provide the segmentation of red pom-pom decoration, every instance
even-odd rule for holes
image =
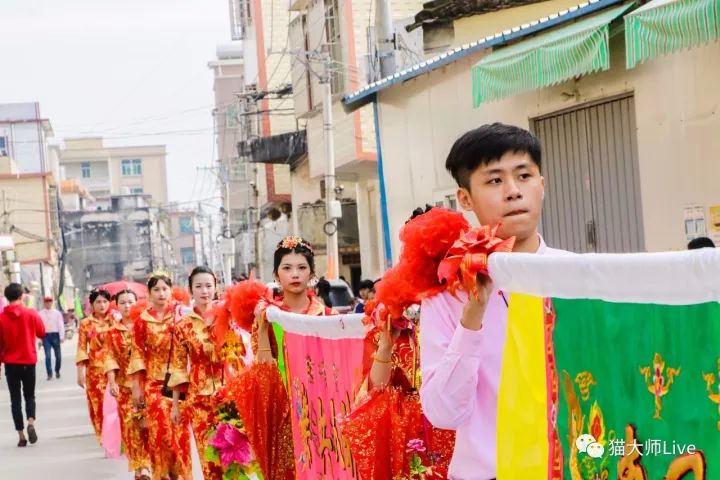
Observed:
[[[255,310],[259,302],[264,299],[268,299],[268,287],[261,282],[252,279],[248,279],[228,288],[226,291],[228,296],[229,305],[229,309],[233,319],[240,327],[248,331],[252,331],[252,327],[255,317]]]
[[[172,297],[175,302],[181,305],[187,306],[191,306],[191,295],[186,289],[182,288],[176,286],[172,288]]]

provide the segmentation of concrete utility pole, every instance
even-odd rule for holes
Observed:
[[[259,198],[259,190],[258,183],[259,179],[258,174],[258,167],[254,166],[254,181],[252,186],[253,204],[254,217],[249,219],[253,227],[253,237],[255,249],[255,260],[256,278],[264,280],[262,275],[263,269],[263,259],[261,230],[261,223],[260,218],[261,216]]]
[[[339,276],[339,260],[337,226],[337,220],[341,215],[341,207],[336,198],[335,155],[334,149],[332,90],[331,82],[332,76],[332,62],[329,54],[325,60],[325,70],[321,84],[323,95],[322,105],[323,109],[323,128],[327,169],[325,178],[326,222],[323,229],[326,236],[327,265],[332,267],[332,278]]]
[[[198,212],[197,216],[200,235],[201,249],[202,265],[210,268],[210,263],[209,263],[205,245],[205,233],[203,224],[204,216],[202,205],[202,202],[198,202]]]
[[[224,256],[222,263],[223,265],[223,276],[226,285],[232,284],[232,271],[235,259],[235,239],[231,229],[231,219],[230,192],[230,184],[229,171],[222,164],[218,167],[198,167],[198,170],[208,170],[215,176],[224,190],[223,194],[225,209],[225,215],[224,224],[221,228],[223,238],[230,242],[230,254]]]
[[[393,26],[391,0],[377,0],[375,15],[375,37],[377,55],[379,60],[380,68],[380,78],[394,74],[396,69],[394,52],[395,48],[394,30]]]
[[[231,230],[231,210],[232,212],[230,201],[230,184],[229,171],[223,167],[224,174],[220,176],[220,180],[224,182],[225,189],[224,196],[225,194],[226,216],[226,223],[225,227],[228,232],[230,232],[231,238],[229,239],[230,243],[230,255],[225,258],[225,285],[232,285],[232,271],[235,260],[235,240]]]

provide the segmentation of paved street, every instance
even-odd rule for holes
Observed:
[[[38,354],[36,399],[38,419],[36,423],[39,439],[38,443],[24,448],[16,448],[17,438],[12,422],[7,384],[4,375],[0,384],[0,467],[2,480],[25,480],[47,478],[58,480],[117,480],[133,478],[127,471],[127,463],[125,458],[109,460],[104,458],[104,452],[96,443],[88,417],[84,391],[75,384],[75,370],[74,363],[75,345],[74,340],[63,345],[63,356],[62,379],[47,381],[44,371],[44,352]],[[194,454],[194,479],[203,479]]]

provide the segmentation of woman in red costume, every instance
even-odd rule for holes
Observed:
[[[315,273],[314,253],[310,244],[301,238],[292,236],[279,243],[274,255],[274,274],[282,292],[277,298],[271,298],[265,285],[251,279],[230,288],[228,292],[230,312],[240,328],[252,332],[252,347],[256,361],[227,386],[226,398],[232,400],[242,421],[255,457],[265,479],[280,480],[294,480],[296,474],[289,397],[276,362],[279,355],[277,340],[265,314],[268,307],[275,306],[289,312],[320,316],[332,314],[333,310],[326,307],[320,299],[316,297],[309,285]]]
[[[104,367],[105,355],[105,337],[112,324],[112,319],[109,313],[111,298],[110,292],[101,289],[92,291],[89,296],[92,314],[80,322],[78,338],[78,344],[76,357],[77,373],[77,382],[80,387],[86,389],[86,393],[90,418],[98,440],[101,441],[103,418],[103,401],[107,384]]]
[[[262,363],[273,361],[273,357],[276,353],[274,336],[264,315],[264,309],[273,304],[286,311],[300,314],[320,316],[337,314],[332,308],[326,307],[324,303],[309,286],[311,280],[315,275],[314,253],[311,245],[299,236],[289,236],[279,243],[274,255],[274,275],[281,288],[281,295],[270,302],[261,302],[258,308],[259,314],[257,324],[257,361]]]
[[[423,415],[419,397],[420,379],[418,330],[419,304],[424,296],[433,294],[443,289],[435,272],[452,242],[467,228],[467,223],[459,213],[440,209],[433,209],[428,212],[416,211],[400,233],[403,247],[398,264],[387,272],[376,286],[376,301],[365,306],[368,318],[375,326],[366,338],[365,387],[358,396],[356,407],[343,425],[343,434],[348,442],[362,479],[396,479],[447,478],[447,472],[454,445],[454,432],[433,428]],[[375,435],[377,431],[388,432],[388,435]]]
[[[148,444],[154,480],[179,479],[188,480],[192,478],[190,451],[190,435],[187,423],[174,424],[171,420],[172,398],[172,390],[168,385],[177,377],[187,378],[187,364],[183,362],[177,331],[177,324],[179,320],[178,308],[173,299],[172,284],[169,274],[159,272],[151,275],[147,285],[149,292],[149,305],[133,309],[134,330],[132,350],[128,372],[133,378],[133,399],[136,409],[140,410],[148,426]]]
[[[130,471],[134,472],[135,480],[150,480],[149,466],[150,462],[143,421],[139,418],[132,403],[132,381],[127,373],[130,360],[134,324],[130,314],[132,306],[137,303],[137,296],[132,290],[126,289],[115,294],[114,299],[122,319],[114,322],[106,337],[106,350],[105,369],[111,394],[117,399],[121,430],[121,435],[128,461]]]
[[[178,352],[190,361],[189,377],[184,378],[180,375],[174,377],[170,384],[174,391],[171,416],[174,422],[178,423],[182,417],[190,419],[205,480],[222,480],[223,471],[220,465],[207,461],[205,457],[209,431],[217,424],[217,413],[221,402],[220,393],[225,383],[239,374],[244,368],[245,347],[242,338],[231,328],[216,321],[213,309],[213,301],[216,296],[217,282],[214,273],[208,268],[201,266],[193,270],[189,278],[189,286],[195,308],[183,317],[177,329]],[[183,387],[187,387],[187,396],[182,413],[179,400]]]

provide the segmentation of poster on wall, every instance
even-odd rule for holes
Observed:
[[[686,239],[688,242],[695,238],[707,235],[705,208],[699,205],[685,206],[684,213],[684,224]]]

